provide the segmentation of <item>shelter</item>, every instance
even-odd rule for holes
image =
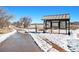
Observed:
[[[60,35],[60,29],[65,29],[66,30],[66,34],[70,35],[70,14],[58,14],[56,15],[51,15],[43,16],[42,19],[44,21],[43,25],[44,23],[44,28],[43,32],[46,32],[47,29],[51,29],[51,33],[52,33],[53,23],[57,23],[58,25],[59,33]]]

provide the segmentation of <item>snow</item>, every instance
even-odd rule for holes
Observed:
[[[13,35],[16,31],[17,30],[13,30],[13,31],[5,34],[1,34],[0,37],[0,43],[7,39],[9,36]]]
[[[48,39],[50,41],[56,44],[67,51],[70,51],[67,46],[68,45],[67,40],[65,38],[70,38],[68,36],[65,35],[62,35],[60,34],[60,35],[59,34],[50,34],[50,33],[30,33],[31,35],[34,38],[35,41],[38,45],[44,51],[47,51],[47,52],[53,51],[54,52],[59,50],[56,50],[55,48],[52,48],[52,46],[47,43],[43,39]],[[65,38],[64,37],[65,37]]]
[[[73,39],[79,39],[79,29],[75,29],[77,30],[72,31],[72,33],[71,37],[73,37]]]
[[[59,29],[52,29],[52,32],[55,33],[59,33]],[[60,29],[60,33],[66,33],[66,30],[62,29]],[[51,30],[46,30],[46,32],[51,32]],[[70,30],[71,33],[73,30]],[[68,32],[68,31],[67,30],[67,32]]]
[[[70,35],[70,39],[67,40],[69,49],[74,52],[79,52],[79,29],[77,29],[71,32],[73,33]]]
[[[77,30],[71,30],[71,35],[70,36],[62,34],[58,34],[44,33],[39,32],[41,33],[29,33],[33,38],[34,40],[41,49],[46,52],[57,52],[59,51],[54,48],[43,39],[47,39],[53,43],[57,44],[59,46],[67,51],[73,51],[71,52],[75,51],[73,52],[79,52],[79,29],[75,29]],[[0,43],[4,41],[5,40],[7,40],[5,39],[12,35],[17,31],[15,30],[12,31],[12,32],[5,34],[0,34]],[[31,31],[36,31],[33,29],[31,30],[23,29],[28,32]],[[61,32],[65,32],[65,30],[61,30]],[[53,31],[57,31],[59,30],[55,30]]]
[[[70,36],[62,34],[58,34],[44,33],[30,33],[32,37],[33,37],[35,41],[41,49],[48,52],[53,51],[54,51],[58,52],[59,51],[51,47],[51,45],[50,45],[43,40],[43,39],[47,39],[52,42],[56,44],[67,51],[73,51],[78,52],[79,50],[79,29],[76,30],[71,30],[71,35]],[[61,31],[64,32],[64,31],[65,30]],[[54,30],[57,31],[59,30]]]
[[[74,40],[68,40],[68,45],[69,49],[73,52],[79,52],[79,40],[75,39],[76,40],[72,39]]]
[[[37,30],[33,29],[23,29],[27,32],[35,32]]]
[[[42,37],[41,39],[38,35],[39,34],[29,33],[33,38],[34,40],[43,51],[48,52],[53,51],[57,51],[57,50],[52,48],[52,46],[48,44],[48,43],[43,40],[42,41]]]
[[[71,35],[70,36],[62,34],[53,34],[55,33],[51,34],[50,32],[46,33],[38,32],[40,33],[29,33],[33,38],[34,40],[41,49],[46,52],[52,52],[50,51],[57,52],[59,51],[54,48],[51,48],[53,47],[44,40],[42,39],[47,39],[53,43],[57,44],[59,46],[67,51],[76,51],[74,52],[79,51],[79,29],[75,29],[77,30],[70,30]],[[29,29],[24,29],[25,31],[30,32],[35,32],[35,29],[31,29],[27,30]],[[66,32],[66,30],[62,30],[59,32],[64,33]],[[58,30],[51,30],[54,32],[58,32]]]
[[[67,46],[68,43],[67,42],[66,38],[70,38],[69,37],[68,35],[56,34],[52,34],[44,33],[46,34],[40,33],[39,35],[42,39],[46,38],[50,41],[56,44],[67,51],[70,51]]]

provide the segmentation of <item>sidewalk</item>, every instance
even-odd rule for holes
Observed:
[[[7,38],[6,40],[1,43],[0,48],[0,52],[42,52],[42,51],[36,44],[33,39],[28,33],[24,34],[19,32],[16,32],[16,33]]]

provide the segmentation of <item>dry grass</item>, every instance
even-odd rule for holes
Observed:
[[[79,25],[70,25],[70,28],[74,30],[77,29],[79,29]]]
[[[2,34],[10,32],[10,29],[8,28],[2,28],[4,29],[0,29],[0,34]]]
[[[0,34],[4,34],[12,31],[13,28],[14,30],[14,26],[10,25],[12,26],[2,28],[1,30],[0,28]]]

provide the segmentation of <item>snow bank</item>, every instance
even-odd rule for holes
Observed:
[[[68,45],[69,49],[73,52],[79,52],[79,40],[75,39],[71,39],[73,40],[68,40]]]
[[[77,29],[73,31],[71,35],[72,38],[73,36],[73,39],[79,39],[79,29]]]
[[[36,32],[36,30],[34,29],[23,29],[27,32]]]
[[[51,34],[51,33],[31,33],[31,36],[33,37],[36,43],[38,44],[39,47],[40,47],[42,50],[44,50],[44,51],[57,51],[56,49],[53,48],[51,48],[51,45],[48,44],[48,43],[46,43],[43,39],[48,39],[50,41],[54,43],[61,47],[61,48],[65,49],[66,51],[74,51],[74,52],[79,52],[79,29],[76,30],[71,30],[71,35],[69,36],[68,35],[63,35],[63,34]],[[62,32],[64,32],[64,30],[63,31],[61,30]],[[57,30],[54,30],[57,31]],[[34,36],[34,37],[33,36]],[[48,45],[48,46],[47,46]]]
[[[69,38],[69,36],[68,35],[56,34],[49,34],[47,33],[43,34],[45,33],[40,33],[39,35],[42,39],[46,38],[53,43],[57,44],[59,46],[67,51],[70,51],[67,46],[68,45],[67,38]]]
[[[39,38],[38,34],[30,33],[31,37],[32,36],[34,40],[43,51],[47,52],[54,51],[58,51],[55,49],[51,47],[53,46],[50,45],[40,37]]]
[[[70,39],[67,40],[69,49],[74,52],[79,52],[79,29],[77,29],[71,32],[73,33],[70,35]]]
[[[4,41],[5,39],[6,41],[6,37],[7,38],[16,32],[16,30],[13,30],[12,32],[5,34],[0,35],[0,43]]]
[[[59,33],[59,29],[52,29],[52,33]],[[60,29],[60,33],[66,33],[66,30],[64,29]],[[46,32],[51,32],[51,30],[46,30]],[[72,31],[74,30],[70,30],[70,34]],[[67,31],[68,33],[68,30]]]

